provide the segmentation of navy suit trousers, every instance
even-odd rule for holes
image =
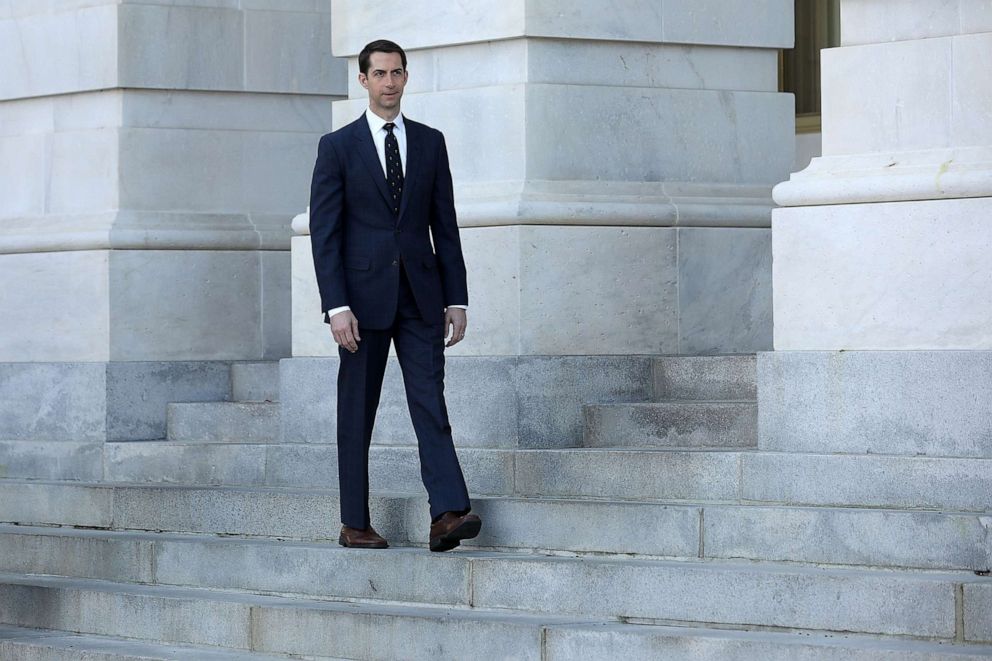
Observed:
[[[436,518],[447,511],[466,512],[470,509],[469,496],[454,447],[444,397],[444,323],[427,323],[421,315],[404,270],[401,265],[398,304],[392,328],[381,330],[363,329],[359,318],[361,340],[355,354],[339,347],[340,361],[337,389],[337,439],[341,513],[343,525],[363,530],[370,527],[368,463],[369,450],[390,344],[394,343],[402,372],[410,415],[417,436],[422,480],[428,493],[431,517]]]

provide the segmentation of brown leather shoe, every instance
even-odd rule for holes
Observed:
[[[365,530],[360,530],[346,526],[342,526],[338,541],[341,546],[352,548],[370,548],[381,549],[388,548],[388,544],[387,540],[380,536],[371,526]]]
[[[480,532],[482,523],[480,517],[474,514],[459,515],[453,512],[445,512],[439,520],[431,525],[429,546],[431,551],[437,552],[447,551],[458,546],[463,539],[470,539],[476,537]]]

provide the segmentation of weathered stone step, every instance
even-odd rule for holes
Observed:
[[[992,512],[992,460],[874,455],[795,454],[739,450],[598,449],[518,450],[459,448],[459,457],[471,494],[662,501],[679,500],[769,503]],[[326,444],[260,444],[252,445],[157,442],[106,443],[103,479],[116,482],[156,482],[210,485],[251,485],[329,488],[337,484],[336,448]],[[373,491],[423,493],[416,448],[373,446],[370,451],[370,480]]]
[[[756,356],[752,354],[738,355],[710,356],[661,356],[652,360],[654,395],[657,400],[757,400],[756,379]]]
[[[546,635],[547,661],[600,661],[604,659],[623,659],[627,661],[768,661],[975,661],[992,657],[992,646],[975,644],[953,644],[849,634],[818,634],[707,629],[695,627],[607,623],[599,626],[562,626],[550,628]]]
[[[209,487],[166,485],[115,485],[107,483],[88,483],[0,480],[0,522],[24,525],[52,525],[114,530],[155,531],[201,533],[304,540],[336,540],[340,529],[339,497],[336,491],[262,487]],[[412,501],[422,499],[418,496],[373,494],[370,499],[370,510],[378,530],[400,544],[407,539],[405,526]],[[420,532],[426,534],[425,521],[419,521]],[[8,530],[0,524],[0,531]]]
[[[701,450],[573,449],[569,450],[519,451],[515,455],[514,493],[527,496],[617,498],[637,500],[715,500],[743,502],[989,512],[992,508],[992,461],[986,460],[870,455],[834,455],[777,453],[746,450]]]
[[[637,447],[641,446],[672,447],[757,447],[757,406],[755,402],[670,401],[664,402],[586,405],[583,410],[585,423],[584,445],[588,447]]]
[[[288,656],[256,653],[245,650],[231,650],[200,646],[162,644],[107,636],[76,634],[63,631],[6,626],[0,626],[0,659],[26,661],[195,661],[287,661]]]
[[[269,443],[278,442],[280,438],[280,407],[278,403],[256,402],[209,402],[205,403],[170,403],[167,407],[167,431],[169,440],[183,442],[234,443]]]
[[[279,402],[279,361],[266,361],[264,362],[234,362],[231,366],[232,400],[237,401],[260,402]]]
[[[752,562],[632,560],[561,557],[475,551],[433,554],[424,549],[356,550],[329,544],[279,542],[181,535],[38,530],[32,553],[18,554],[21,574],[91,574],[87,581],[108,577],[158,586],[197,586],[185,589],[220,600],[219,589],[331,599],[374,600],[371,609],[395,608],[382,602],[444,605],[476,625],[481,611],[528,612],[543,618],[614,619],[618,618],[727,626],[766,627],[908,636],[987,643],[992,636],[992,580],[972,573],[843,569]],[[170,631],[190,632],[191,638],[168,641],[238,647],[243,631],[210,620],[214,614],[204,598],[179,594],[183,603],[155,604],[163,599],[161,591],[149,602],[112,596],[124,588],[57,584],[73,593],[60,596],[45,589],[48,579],[0,577],[0,613],[0,623],[160,639]],[[248,622],[243,603],[232,605],[226,598],[221,605],[237,612],[232,622]],[[95,624],[121,622],[138,628],[127,633]],[[256,611],[271,603],[251,595]],[[191,617],[189,626],[177,626],[177,618]],[[73,608],[52,607],[68,599]],[[34,603],[45,607],[42,620]],[[155,591],[134,586],[126,590]],[[36,583],[26,589],[16,583]]]
[[[103,451],[105,446],[104,442],[34,441],[0,441],[0,478],[8,477],[59,480],[79,480],[88,481],[103,479]]]
[[[742,457],[742,499],[751,501],[797,503],[820,505],[842,505],[992,512],[992,459],[917,457],[894,455],[799,454],[770,452],[758,452]]]
[[[479,538],[465,542],[466,547],[540,550],[555,552],[629,554],[683,558],[746,559],[846,565],[985,570],[992,566],[992,518],[980,514],[789,506],[636,502],[496,497],[476,497],[472,503],[485,522]],[[200,487],[53,483],[0,480],[0,521],[30,525],[62,525],[121,530],[202,533],[307,540],[336,540],[339,528],[339,504],[337,492],[258,487]],[[424,496],[374,494],[369,504],[374,525],[393,545],[426,544],[429,514]],[[17,532],[21,529],[0,528],[3,533]]]
[[[282,435],[282,406],[279,402],[261,401],[237,401],[233,402],[189,402],[171,403],[167,405],[167,440],[182,442],[238,443],[269,443],[280,442]],[[377,418],[377,430],[380,426],[394,429],[392,433],[383,438],[383,434],[374,434],[372,441],[375,445],[417,447],[417,440],[404,400],[401,407],[394,402],[383,407]],[[466,437],[459,437],[459,447],[513,447],[509,440],[497,442],[491,440]],[[323,437],[329,443],[335,443],[335,427],[329,426],[324,430]]]
[[[0,621],[24,627],[42,627],[179,644],[212,645],[232,650],[353,659],[470,659],[495,649],[502,658],[540,661],[544,627],[593,621],[582,618],[419,605],[364,604],[257,595],[246,592],[151,586],[49,577],[18,577],[0,575]]]
[[[661,658],[671,661],[812,661],[975,661],[992,657],[992,646],[925,642],[876,636],[723,630],[678,626],[607,623],[598,624],[569,624],[545,626],[545,661],[600,661],[607,658],[622,658],[628,661],[655,661]],[[285,661],[286,657],[239,650],[234,651],[198,646],[166,645],[112,637],[75,634],[50,630],[0,626],[0,658],[38,661],[57,659],[61,661],[147,661],[153,659],[176,661]]]
[[[336,445],[295,443],[287,444],[258,444],[150,442],[108,443],[104,450],[104,479],[113,482],[143,482],[212,485],[241,485],[334,488],[338,484]],[[373,446],[370,452],[370,478],[372,491],[390,492],[424,493],[416,447]],[[511,494],[513,481],[513,450],[459,448],[459,458],[472,494]]]

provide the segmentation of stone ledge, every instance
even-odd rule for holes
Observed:
[[[460,227],[489,227],[531,225],[581,226],[690,227],[764,228],[771,227],[771,186],[743,184],[706,184],[670,181],[653,183],[617,181],[566,181],[532,180],[473,183],[456,185],[456,204]],[[310,235],[308,210],[293,218],[292,228],[297,235]]]
[[[813,159],[809,167],[773,188],[774,202],[784,207],[927,200],[992,196],[992,147],[973,147],[904,152],[891,152],[856,155],[823,156]]]
[[[0,225],[0,254],[101,250],[288,250],[291,233],[287,221],[290,215],[235,213],[228,214],[218,213],[135,211],[126,211],[6,218]]]

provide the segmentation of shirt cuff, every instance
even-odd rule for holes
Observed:
[[[328,310],[326,314],[330,317],[333,317],[334,315],[344,311],[351,310],[350,306],[342,306]]]
[[[324,323],[330,324],[330,317],[334,316],[334,315],[344,311],[350,310],[350,306],[342,306],[328,310],[324,314]]]
[[[469,306],[465,305],[459,305],[453,304],[446,307],[453,308],[457,308],[467,310]]]

